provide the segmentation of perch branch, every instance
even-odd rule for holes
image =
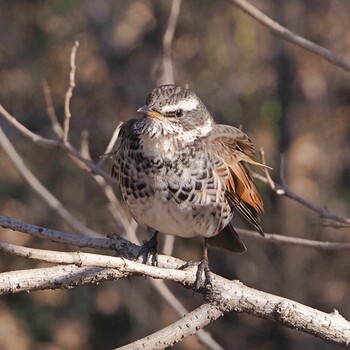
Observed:
[[[294,301],[250,288],[237,281],[230,281],[212,273],[213,284],[210,292],[206,294],[207,300],[214,305],[221,312],[244,312],[257,317],[273,320],[287,327],[299,330],[317,337],[331,344],[350,346],[350,323],[336,311],[329,314],[298,303]],[[4,253],[19,255],[28,258],[34,258],[43,261],[58,263],[73,264],[78,268],[83,270],[87,267],[98,268],[104,267],[117,269],[123,276],[138,275],[146,275],[153,278],[159,278],[174,281],[187,286],[192,286],[196,278],[196,268],[192,267],[188,270],[179,270],[177,264],[172,264],[171,257],[162,257],[168,260],[169,268],[163,268],[147,265],[121,258],[78,252],[72,253],[48,251],[17,246],[3,242],[0,247]],[[10,286],[20,285],[16,279],[16,273],[6,273],[5,279],[0,273],[0,292],[4,293],[9,290]],[[201,328],[211,319],[205,316],[202,323],[197,324],[197,328]],[[81,279],[73,280],[70,286],[75,286],[81,283]],[[90,281],[96,282],[90,271]],[[60,280],[65,280],[64,272]],[[184,334],[179,333],[179,341]],[[56,288],[61,288],[59,283]],[[116,277],[120,279],[120,274]]]
[[[19,221],[5,216],[0,216],[0,227],[13,230],[20,232],[29,234],[34,237],[50,240],[54,242],[72,245],[82,248],[109,249],[111,250],[124,251],[125,246],[130,246],[130,242],[117,235],[113,235],[109,238],[98,238],[84,237],[80,236],[25,223]],[[312,248],[324,250],[345,250],[350,249],[350,242],[322,242],[294,237],[285,236],[278,234],[273,234],[265,233],[266,238],[262,238],[254,231],[236,228],[237,232],[242,235],[254,239],[258,239],[262,242],[268,242],[302,247],[307,248]],[[122,255],[131,259],[135,258],[139,252],[139,248],[135,243],[130,254]]]

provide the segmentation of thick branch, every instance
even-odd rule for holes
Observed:
[[[7,254],[50,263],[59,264],[74,264],[79,267],[93,267],[114,268],[123,273],[126,274],[146,275],[150,277],[164,279],[168,279],[185,284],[191,283],[191,272],[180,270],[175,270],[157,267],[153,270],[152,266],[144,264],[118,257],[95,254],[79,252],[62,252],[24,247],[0,241],[0,251]]]
[[[13,294],[23,292],[28,292],[40,290],[55,289],[64,289],[86,284],[95,284],[102,281],[117,280],[125,276],[126,275],[115,269],[109,269],[98,267],[78,267],[75,265],[66,265],[62,266],[56,266],[44,268],[29,269],[25,270],[0,273],[0,295]]]
[[[350,346],[350,323],[336,312],[329,314],[320,311],[285,298],[262,292],[246,286],[237,281],[230,281],[212,273],[213,285],[211,292],[207,297],[221,312],[245,312],[258,317],[274,320],[285,326],[314,335],[329,343],[346,346]],[[187,286],[192,286],[196,278],[196,269],[192,268],[186,271],[177,269],[178,265],[173,263],[173,268],[162,268],[151,266],[120,258],[77,252],[78,253],[55,252],[21,247],[4,243],[0,245],[3,252],[24,256],[28,258],[39,258],[44,261],[55,262],[73,263],[80,269],[92,268],[113,267],[123,274],[118,274],[116,278],[128,275],[145,275],[150,277],[171,280]],[[27,290],[31,290],[30,281],[16,280],[17,276],[24,276],[17,272],[0,274],[0,292],[5,293],[13,290],[15,286],[19,286],[20,291],[24,290],[23,283],[27,285]],[[81,278],[70,280],[72,286],[84,283],[96,283],[96,279],[90,271],[88,280]],[[210,318],[206,314],[196,328],[200,328],[209,323]],[[61,277],[56,276],[58,282],[63,280],[65,288],[68,286],[66,274],[63,270]],[[170,257],[164,257],[170,266],[172,262]],[[44,278],[41,284],[44,290],[47,285]],[[61,288],[62,284],[58,283],[57,288]],[[49,283],[49,288],[56,287]],[[38,289],[37,281],[34,288]],[[74,273],[79,273],[79,270],[74,270]],[[73,278],[70,273],[68,278]],[[100,273],[101,269],[95,272]]]

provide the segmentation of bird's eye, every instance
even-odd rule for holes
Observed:
[[[174,114],[175,114],[175,116],[179,118],[183,116],[184,114],[183,110],[181,109],[177,109]]]

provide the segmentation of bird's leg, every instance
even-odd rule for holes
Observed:
[[[211,288],[212,284],[212,280],[208,262],[208,238],[204,238],[203,257],[202,257],[198,266],[196,274],[196,278],[194,286],[194,291],[199,290],[202,285],[205,288]],[[203,284],[203,272],[205,278]]]
[[[147,263],[149,257],[151,257],[151,262],[153,266],[158,266],[158,253],[157,249],[158,245],[157,239],[158,235],[158,231],[154,231],[154,233],[152,237],[148,240],[143,242],[137,257],[143,256],[143,263]]]

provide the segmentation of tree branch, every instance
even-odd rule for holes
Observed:
[[[0,273],[0,295],[12,294],[42,290],[70,289],[76,286],[87,284],[95,284],[104,281],[117,280],[126,275],[114,269],[109,269],[98,267],[78,267],[75,265],[62,265],[50,267],[30,269]]]
[[[25,164],[23,160],[19,155],[0,126],[0,143],[10,159],[22,176],[28,183],[32,188],[47,204],[51,208],[73,229],[82,234],[93,237],[99,235],[98,233],[84,225],[73,216],[63,205],[38,179]]]
[[[173,84],[175,80],[174,75],[173,64],[171,54],[172,56],[172,44],[174,36],[180,10],[181,4],[181,0],[173,0],[168,21],[167,27],[163,37],[163,69],[162,80],[161,84]]]
[[[180,341],[185,337],[195,334],[197,331],[223,315],[223,313],[217,305],[209,303],[202,305],[193,311],[184,316],[176,322],[144,338],[138,340],[127,345],[118,348],[118,350],[150,349],[161,350],[171,346]]]
[[[280,166],[280,178],[281,184],[278,183],[272,180],[269,174],[267,169],[265,167],[265,177],[257,173],[253,172],[252,176],[257,179],[268,185],[277,195],[287,197],[301,204],[315,212],[319,214],[321,218],[325,218],[345,224],[346,228],[350,226],[350,218],[343,217],[335,214],[328,210],[329,209],[322,208],[310,202],[298,195],[291,191],[288,186],[285,179],[285,165],[284,158],[282,155]],[[263,151],[260,151],[262,158],[263,165],[264,161]]]
[[[180,317],[181,317],[189,312],[181,303],[178,299],[169,289],[162,280],[150,279],[150,283],[163,298],[167,302],[169,306],[173,308]],[[207,350],[225,350],[212,338],[211,334],[203,329],[199,329],[196,335],[200,343],[206,346]]]
[[[47,114],[50,120],[52,128],[54,132],[58,138],[63,138],[63,134],[64,134],[63,130],[58,120],[58,118],[55,111],[52,99],[51,91],[49,86],[46,80],[44,80],[42,84],[46,107]]]
[[[64,128],[63,126],[64,132],[63,137],[64,141],[68,141],[68,136],[70,124],[71,115],[70,106],[70,101],[73,95],[73,90],[75,86],[75,75],[76,69],[75,58],[79,43],[80,42],[76,41],[71,51],[70,60],[70,66],[71,66],[69,78],[69,87],[66,93],[65,100],[65,111]]]
[[[225,312],[245,312],[257,317],[274,320],[282,325],[311,334],[329,343],[346,346],[350,346],[350,323],[335,311],[329,314],[317,310],[294,301],[250,288],[237,281],[230,281],[212,273],[213,284],[211,290],[205,294],[207,299],[215,308],[213,315],[203,314],[196,325],[195,329],[201,328]],[[70,268],[68,277],[63,269],[61,277],[56,276],[57,286],[49,284],[49,288],[61,288],[62,284],[58,282],[63,281],[64,286],[75,286],[83,283],[97,283],[92,273],[93,270],[88,270],[89,277],[79,275],[79,269],[84,272],[87,267],[96,268],[104,267],[117,269],[119,273],[114,276],[116,279],[132,275],[139,275],[175,281],[185,286],[192,286],[196,278],[196,270],[193,266],[188,270],[178,270],[177,262],[173,265],[172,258],[162,256],[172,268],[160,268],[139,263],[122,258],[79,252],[70,253],[62,252],[55,252],[22,247],[3,242],[0,247],[3,252],[14,255],[19,255],[27,258],[56,263],[75,264],[76,268],[73,273],[80,276],[76,279],[72,278],[72,272]],[[22,283],[26,284],[28,291],[32,288],[39,289],[37,278],[35,286],[28,281],[21,279],[16,280],[17,276],[23,277],[22,273],[15,272],[0,274],[0,293],[16,292],[16,285],[20,291],[24,290]],[[177,338],[172,338],[173,342],[180,340],[188,332],[185,326]],[[46,289],[48,285],[44,279],[40,289]],[[152,337],[156,341],[160,341],[160,338]],[[99,269],[93,273],[101,273]],[[159,335],[163,337],[162,331]],[[182,325],[180,320],[178,324]]]
[[[240,228],[235,228],[235,230],[239,235],[263,242],[268,243],[272,243],[282,245],[296,246],[298,247],[329,251],[342,250],[350,250],[350,242],[339,242],[319,241],[311,240],[302,238],[287,236],[280,234],[265,233],[265,236],[263,237],[254,231]]]
[[[116,180],[112,178],[104,171],[100,167],[90,160],[82,156],[79,151],[68,142],[61,139],[58,140],[45,138],[31,131],[22,124],[13,116],[0,104],[0,114],[14,127],[25,137],[30,140],[34,143],[47,148],[61,148],[67,152],[70,155],[75,158],[83,164],[88,167],[92,173],[100,175],[105,178],[107,182],[111,184],[115,184]]]
[[[321,46],[307,39],[296,34],[290,30],[284,27],[263,13],[254,6],[245,0],[230,0],[231,4],[232,3],[242,10],[247,14],[262,24],[270,30],[275,34],[292,43],[306,50],[315,54],[320,57],[341,68],[349,72],[350,72],[350,62],[347,60],[336,54],[332,51]]]

